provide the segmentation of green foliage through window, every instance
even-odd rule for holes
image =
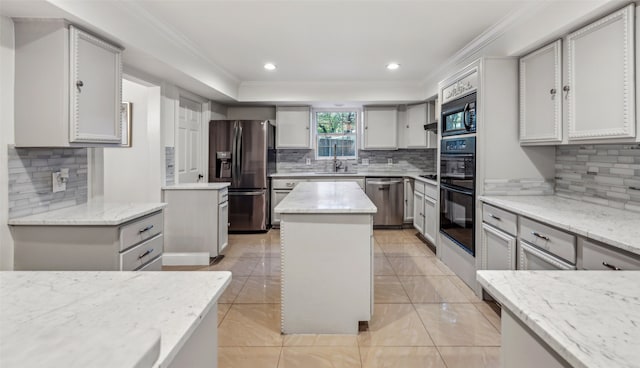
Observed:
[[[357,158],[356,152],[357,152],[357,111],[319,111],[315,112],[316,128],[316,136],[317,158],[331,158],[335,154],[341,158]]]

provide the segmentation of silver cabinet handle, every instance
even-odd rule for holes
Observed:
[[[153,229],[154,225],[148,225],[148,226],[140,230],[139,231],[140,235],[141,234],[150,230]]]
[[[152,248],[150,249],[149,249],[143,253],[139,256],[138,255],[138,260],[139,260],[147,256],[153,252],[155,250]]]
[[[541,234],[537,232],[534,231],[533,230],[531,234],[539,238],[543,239],[547,241],[549,241],[549,237]]]
[[[604,266],[608,268],[613,270],[618,271],[622,270],[622,269],[618,267],[607,263],[608,262],[603,261],[602,264]]]
[[[493,218],[498,221],[501,221],[501,218],[496,216],[492,214],[489,214],[490,217]]]

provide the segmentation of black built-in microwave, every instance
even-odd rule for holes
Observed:
[[[448,102],[442,105],[441,121],[442,127],[442,136],[447,136],[463,134],[476,133],[476,92]]]

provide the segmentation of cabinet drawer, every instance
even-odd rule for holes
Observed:
[[[158,234],[163,232],[164,223],[163,212],[161,211],[157,213],[137,220],[121,227],[120,230],[120,252],[136,244],[153,237]]]
[[[522,217],[520,219],[519,234],[520,238],[532,244],[573,264],[576,262],[576,237],[573,235],[532,220]]]
[[[615,250],[610,247],[591,240],[579,238],[579,243],[582,253],[582,268],[588,270],[640,270],[640,256],[636,256],[620,250]]]
[[[414,191],[421,194],[425,194],[425,183],[418,180],[415,180],[414,187]]]
[[[158,257],[145,265],[138,270],[139,271],[162,271],[162,256],[158,256]]]
[[[163,253],[163,236],[161,234],[135,247],[120,254],[120,271],[131,271],[139,268]]]
[[[509,234],[513,235],[517,235],[517,215],[495,207],[491,206],[492,205],[483,204],[482,211],[483,209],[483,221]]]
[[[272,188],[275,189],[293,189],[298,183],[308,181],[304,179],[273,179],[272,182]]]
[[[424,195],[430,197],[435,200],[439,199],[438,198],[438,193],[437,186],[435,185],[430,184],[426,183],[423,183],[424,187]]]

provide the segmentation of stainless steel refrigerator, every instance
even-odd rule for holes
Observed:
[[[255,232],[266,231],[269,223],[269,174],[275,171],[275,128],[267,121],[233,120],[212,120],[209,124],[209,182],[229,182],[229,212],[230,232]]]

